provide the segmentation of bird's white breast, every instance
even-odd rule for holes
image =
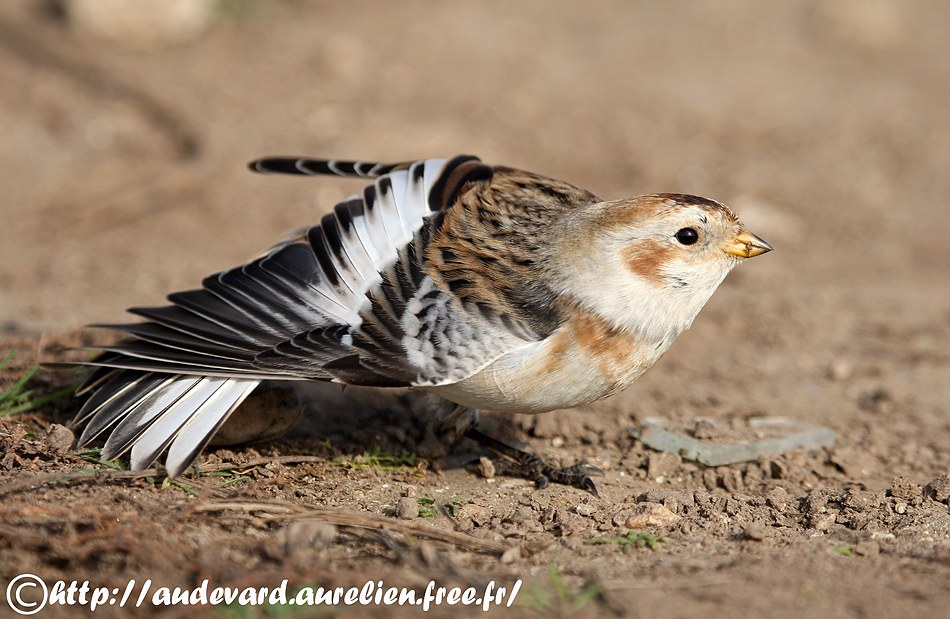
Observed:
[[[432,387],[427,390],[457,403],[476,408],[515,413],[537,413],[579,406],[613,394],[627,387],[658,360],[669,346],[669,342],[641,342],[632,332],[612,330],[603,320],[589,315],[580,315],[570,320],[544,340],[524,346],[499,358],[475,374],[457,383]]]

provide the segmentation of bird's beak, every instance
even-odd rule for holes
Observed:
[[[769,244],[755,234],[743,229],[724,249],[728,253],[741,258],[748,258],[757,256],[770,251],[773,249]]]

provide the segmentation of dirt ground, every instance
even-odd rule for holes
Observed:
[[[577,410],[513,419],[486,418],[486,427],[557,463],[585,460],[601,467],[600,498],[563,486],[537,490],[528,482],[459,465],[475,447],[465,443],[450,457],[428,462],[409,396],[335,392],[315,397],[297,428],[285,437],[250,447],[211,450],[201,459],[204,475],[166,484],[160,470],[138,477],[76,453],[60,430],[81,404],[73,398],[0,420],[0,581],[21,573],[122,588],[130,578],[170,587],[278,585],[353,586],[374,579],[396,586],[524,584],[514,606],[495,612],[503,616],[784,617],[938,617],[950,606],[950,173],[950,4],[912,0],[664,2],[261,2],[229,0],[199,41],[135,51],[71,30],[53,2],[3,3],[0,12],[0,352],[18,352],[0,376],[1,392],[37,361],[69,358],[57,348],[107,337],[82,325],[124,320],[124,307],[161,304],[165,292],[193,287],[209,273],[243,262],[360,187],[353,182],[256,176],[245,171],[246,160],[271,153],[395,160],[465,153],[569,180],[609,198],[664,191],[695,193],[724,201],[777,249],[738,268],[663,360],[628,392]],[[648,448],[637,438],[644,419],[662,416],[681,426],[705,417],[732,427],[759,416],[790,418],[837,432],[832,448],[798,449],[746,463],[708,467]],[[392,610],[341,606],[329,609],[157,608],[165,616],[390,616]],[[76,372],[44,369],[30,383],[38,395],[78,381]],[[279,397],[258,403],[265,417],[295,411]],[[152,615],[147,605],[135,611],[100,608],[101,616]],[[38,616],[72,616],[70,609],[49,607]],[[481,612],[440,607],[435,617]]]

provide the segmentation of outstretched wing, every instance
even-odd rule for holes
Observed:
[[[373,386],[419,386],[459,380],[492,360],[514,341],[505,330],[493,332],[494,323],[467,311],[454,297],[453,290],[440,288],[427,271],[426,248],[432,235],[438,232],[464,186],[481,183],[481,190],[489,193],[492,169],[473,157],[459,156],[450,161],[432,160],[392,165],[285,158],[262,159],[251,164],[252,169],[306,174],[329,173],[378,177],[362,193],[337,205],[321,222],[243,266],[207,277],[201,289],[170,294],[171,306],[130,309],[150,322],[101,326],[133,336],[113,346],[96,347],[104,353],[93,364],[146,371],[253,379],[319,379]],[[468,345],[463,358],[444,352]]]
[[[129,340],[96,349],[102,353],[90,363],[101,367],[85,388],[94,392],[75,421],[86,424],[82,444],[109,431],[104,457],[114,457],[131,448],[135,468],[146,468],[169,445],[168,472],[176,475],[190,463],[233,410],[262,379],[316,379],[375,386],[427,386],[455,382],[477,371],[505,352],[538,338],[538,333],[509,312],[489,312],[457,295],[452,282],[433,269],[426,251],[432,238],[438,235],[463,192],[491,199],[493,170],[473,157],[460,156],[453,159],[387,164],[273,157],[251,163],[255,171],[301,174],[328,174],[376,178],[362,193],[339,204],[316,225],[244,266],[205,278],[201,289],[169,295],[170,306],[129,310],[149,321],[125,325],[99,325],[129,334]]]

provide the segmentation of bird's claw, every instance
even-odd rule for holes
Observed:
[[[542,489],[552,482],[588,491],[596,497],[601,498],[591,475],[603,477],[604,471],[596,466],[582,463],[562,468],[553,468],[537,458],[537,462],[541,465],[540,476],[534,479],[536,488]]]
[[[548,486],[551,482],[584,490],[599,498],[600,497],[595,484],[590,476],[604,476],[604,471],[598,467],[588,464],[576,464],[570,467],[556,468],[549,465],[536,455],[515,448],[471,428],[465,435],[507,459],[502,467],[506,473],[534,481],[536,488],[540,490]]]

